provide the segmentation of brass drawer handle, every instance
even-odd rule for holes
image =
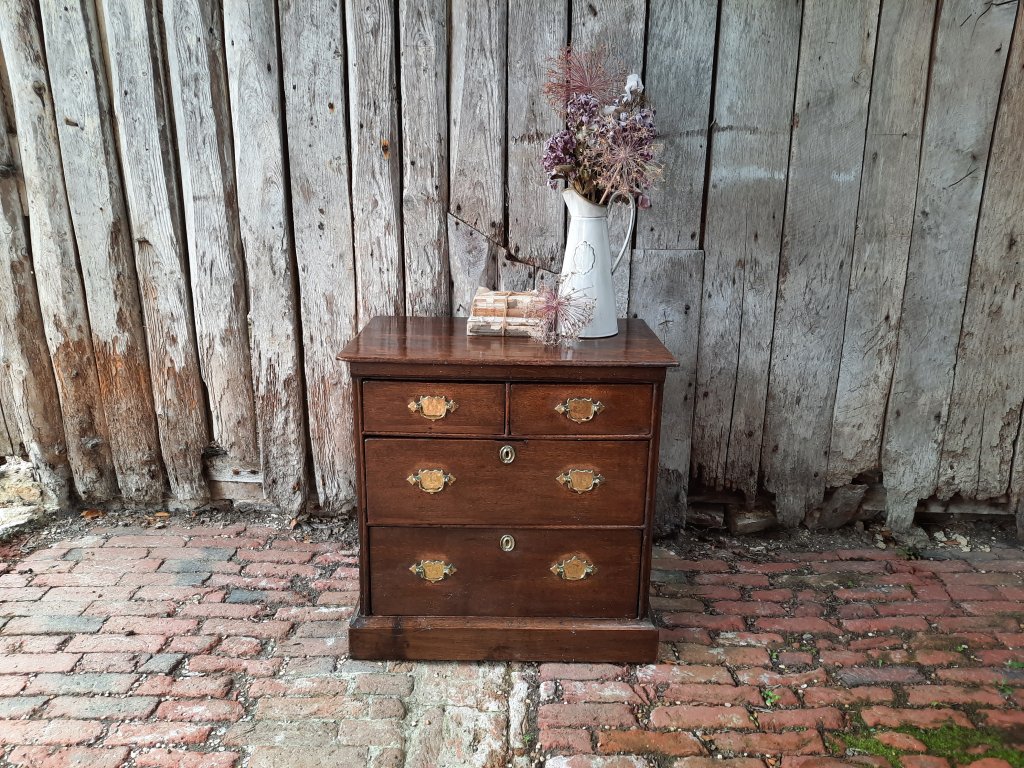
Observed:
[[[591,398],[575,398],[569,398],[555,406],[555,411],[566,416],[570,420],[576,423],[585,423],[590,421],[599,413],[604,410],[605,406],[600,401],[596,401]]]
[[[550,569],[552,573],[567,581],[573,581],[582,580],[593,574],[597,570],[593,564],[586,560],[573,555],[573,556],[558,563],[553,564]]]
[[[407,407],[412,414],[418,413],[428,420],[434,421],[442,419],[449,413],[454,411],[458,408],[458,404],[444,396],[438,395],[423,395],[409,402]]]
[[[605,482],[605,478],[593,469],[571,469],[556,476],[557,481],[563,484],[569,489],[576,493],[584,493],[592,491],[600,485]]]
[[[407,481],[411,484],[416,486],[423,491],[430,494],[435,494],[441,492],[446,486],[454,483],[457,478],[441,469],[420,469],[415,473],[408,476]]]
[[[457,570],[453,564],[438,560],[424,560],[410,566],[409,570],[416,575],[425,580],[431,583],[436,583],[442,581]]]

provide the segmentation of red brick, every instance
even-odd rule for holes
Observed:
[[[686,757],[673,762],[673,768],[764,768],[765,764],[763,760],[755,758],[737,758],[727,759],[707,757]]]
[[[150,585],[139,588],[135,595],[135,599],[141,601],[168,601],[182,602],[196,598],[202,598],[214,591],[212,586],[207,579],[207,584],[203,586]],[[235,577],[223,577],[227,578],[237,578]]]
[[[762,600],[772,602],[785,602],[793,599],[795,593],[790,589],[756,589],[751,591],[750,596],[750,600]]]
[[[57,652],[68,639],[68,635],[13,635],[9,636],[0,636],[0,655],[15,654],[52,654]]]
[[[205,583],[208,587],[217,588],[221,587],[259,591],[289,590],[291,584],[291,579],[264,577],[249,577],[234,575],[214,573]]]
[[[239,657],[247,657],[258,656],[262,651],[263,641],[257,638],[251,637],[236,636],[224,638],[217,647],[217,654]]]
[[[668,570],[694,572],[706,572],[727,573],[731,570],[729,564],[721,560],[685,560],[674,557],[654,557],[652,561],[652,569],[657,570]]]
[[[778,603],[754,600],[748,601],[716,601],[712,605],[717,612],[724,615],[733,614],[746,617],[751,616],[770,617],[785,616],[787,612],[784,606]]]
[[[900,762],[904,768],[949,768],[949,762],[944,758],[925,755],[900,755]]]
[[[857,667],[835,670],[834,674],[836,678],[846,685],[850,686],[871,685],[882,683],[922,683],[926,681],[918,668],[913,666],[883,666],[881,667]]]
[[[539,707],[538,722],[539,728],[564,727],[599,727],[603,726],[620,727],[628,727],[637,725],[631,708],[624,704],[591,703],[589,704],[546,704]]]
[[[246,562],[304,563],[309,562],[313,557],[314,553],[309,551],[277,549],[266,550],[238,549],[235,556],[238,560]]]
[[[120,673],[137,670],[148,658],[148,654],[118,653],[85,653],[74,671],[78,673]]]
[[[343,635],[339,637],[323,638],[297,638],[279,642],[274,649],[274,656],[296,657],[313,656],[343,656],[348,654],[348,645],[347,636]]]
[[[6,764],[28,768],[119,768],[128,762],[128,749],[105,749],[76,747],[66,748],[34,747],[17,747],[11,753]]]
[[[264,606],[257,604],[200,603],[183,605],[176,614],[183,617],[210,618],[208,617],[243,619],[256,617],[264,611]]]
[[[109,745],[145,746],[167,744],[197,745],[206,743],[212,730],[211,726],[197,725],[185,723],[151,722],[149,723],[124,723],[113,725],[104,742]]]
[[[604,753],[653,753],[674,756],[689,756],[703,754],[704,750],[700,742],[692,734],[679,732],[653,732],[641,730],[615,730],[599,732],[598,751]]]
[[[961,654],[949,651],[933,650],[919,650],[914,652],[913,657],[916,662],[925,666],[936,666],[954,664],[961,662],[964,658]]]
[[[716,683],[730,685],[733,681],[732,677],[727,670],[719,666],[689,665],[648,665],[639,667],[635,670],[637,678],[640,682],[656,684],[672,683]]]
[[[112,720],[139,719],[147,717],[155,708],[158,702],[157,698],[137,696],[119,697],[89,696],[58,696],[50,701],[42,716],[52,719],[89,719]]]
[[[955,710],[936,708],[923,710],[907,709],[898,709],[880,706],[875,706],[862,710],[861,715],[866,725],[870,727],[882,727],[897,728],[903,726],[915,726],[925,728],[931,728],[940,727],[951,723],[965,727],[971,727],[971,723],[964,714]]]
[[[980,713],[986,724],[992,727],[1018,731],[1024,728],[1024,712],[1017,710],[982,710]]]
[[[562,683],[563,699],[566,703],[591,702],[622,702],[634,704],[640,704],[642,699],[629,683],[617,681],[566,681]]]
[[[974,685],[997,684],[1002,683],[1006,678],[1006,668],[980,668],[968,667],[963,668],[938,669],[935,674],[940,680]]]
[[[777,661],[780,667],[803,666],[810,666],[815,662],[812,654],[804,652],[784,652],[779,653],[777,657]]]
[[[17,720],[15,721],[5,721],[0,729],[0,745],[48,745],[71,746],[91,742],[99,736],[104,726],[100,722],[80,720]]]
[[[232,678],[227,676],[203,676],[189,677],[177,679],[166,675],[152,675],[143,681],[135,691],[135,695],[150,695],[177,698],[203,698],[207,697],[224,698],[230,692],[232,685]]]
[[[842,621],[843,627],[852,633],[882,633],[902,631],[916,631],[925,632],[930,628],[926,619],[920,616],[909,616],[907,617],[885,617],[861,619],[847,619]]]
[[[288,562],[257,562],[247,565],[242,571],[242,575],[250,577],[278,577],[290,579],[294,577],[314,579],[318,574],[318,569],[312,565],[300,564]]]
[[[112,537],[105,543],[104,548],[115,548],[119,547],[128,548],[142,548],[179,547],[184,546],[186,539],[182,536],[173,536],[164,532],[153,535],[125,535]]]
[[[685,684],[669,685],[658,699],[663,703],[688,703],[710,705],[716,705],[725,704],[763,706],[763,700],[759,689],[752,686]]]
[[[699,585],[716,585],[723,581],[727,581],[730,585],[753,587],[770,587],[770,582],[768,576],[760,573],[744,573],[742,574],[729,574],[725,578],[720,574],[699,574],[694,577],[694,582]]]
[[[91,603],[84,610],[85,615],[102,617],[123,616],[168,616],[174,612],[177,603],[170,600],[146,600],[140,597],[137,601],[103,601]]]
[[[863,686],[851,689],[842,688],[810,687],[800,691],[805,705],[813,707],[826,706],[854,706],[868,704],[889,703],[893,701],[894,693],[891,688],[879,686]]]
[[[13,696],[21,692],[25,686],[28,679],[26,676],[16,676],[6,675],[0,678],[0,696]]]
[[[538,746],[544,752],[557,754],[561,753],[584,754],[592,752],[590,733],[584,730],[574,729],[541,729],[539,733]]]
[[[236,721],[244,714],[242,707],[238,702],[222,700],[208,700],[204,701],[164,701],[157,709],[156,718],[165,720],[193,722]]]
[[[791,728],[805,728],[810,729],[823,728],[827,730],[840,730],[844,727],[843,716],[839,710],[831,707],[808,709],[775,710],[759,713],[758,722],[762,728],[774,731],[779,731]]]
[[[579,664],[548,663],[540,665],[540,680],[558,680],[562,679],[575,680],[605,680],[618,678],[624,675],[625,669],[620,666],[609,664]]]
[[[341,592],[335,591],[330,591],[322,594],[318,596],[316,601],[317,605],[323,605],[334,606],[339,605],[354,606],[358,600],[358,592],[354,591]]]
[[[683,705],[679,706],[657,706],[651,711],[650,720],[652,726],[658,728],[679,728],[684,730],[705,729],[752,729],[757,726],[751,721],[745,707],[727,707]]]
[[[233,768],[241,756],[237,753],[232,751],[212,752],[198,752],[181,750],[155,749],[140,753],[135,759],[135,765],[139,768]]]
[[[957,686],[941,685],[923,685],[907,687],[907,703],[911,706],[930,706],[935,702],[946,704],[963,705],[1000,706],[1005,703],[1004,699],[996,690],[967,688]]]
[[[9,653],[0,655],[0,674],[28,674],[54,672],[68,672],[73,668],[81,656],[75,653],[53,653],[33,654]]]
[[[254,621],[237,620],[220,618],[210,618],[203,622],[201,630],[203,634],[254,637],[266,639],[282,639],[291,631],[292,622],[270,620]]]
[[[104,633],[147,635],[184,635],[193,631],[198,625],[198,621],[194,619],[142,617],[121,617],[115,616],[107,620],[100,631]]]
[[[757,754],[764,755],[823,754],[825,750],[824,744],[816,731],[806,730],[771,734],[758,733],[726,732],[715,734],[714,739],[717,750],[725,754]]]
[[[742,631],[745,627],[745,623],[741,616],[720,616],[697,613],[681,612],[683,613],[666,613],[662,615],[662,620],[666,626],[679,626],[704,628],[714,631]]]
[[[801,685],[811,685],[817,683],[824,683],[827,679],[827,675],[824,669],[818,668],[801,672],[776,672],[772,670],[753,669],[737,670],[736,675],[740,682],[747,684],[763,687]]]
[[[834,594],[837,598],[847,601],[864,601],[875,600],[884,601],[911,600],[914,596],[912,592],[905,587],[883,587],[870,588],[843,588],[834,590]]]
[[[910,600],[909,601],[889,604],[881,604],[877,606],[879,615],[889,617],[899,616],[920,617],[961,615],[962,611],[949,601],[938,601]]]
[[[308,697],[272,697],[261,699],[257,702],[256,719],[261,719],[278,721],[307,719],[311,718],[336,720],[366,718],[370,712],[366,700],[347,696],[310,696]],[[401,713],[396,715],[399,720],[404,714],[404,708],[399,700],[395,698],[374,699],[374,703],[386,702],[397,705]],[[397,714],[393,711],[392,716]]]
[[[189,670],[194,673],[215,673],[219,672],[232,673],[240,673],[255,677],[268,677],[274,675],[281,667],[281,659],[240,659],[228,657],[211,655],[204,655],[190,657],[187,662]]]
[[[0,602],[35,601],[42,597],[48,590],[44,587],[12,587],[10,588],[0,588]]]
[[[919,740],[908,734],[892,731],[894,732],[883,732],[875,734],[875,738],[883,744],[903,752],[927,752],[927,746]]]
[[[734,587],[728,587],[715,584],[708,585],[696,585],[692,587],[687,587],[686,593],[694,597],[711,599],[738,600],[742,598],[742,591]]]
[[[220,640],[220,636],[208,635],[184,635],[171,638],[166,651],[172,653],[201,654],[209,652],[217,645]]]
[[[64,649],[69,652],[94,653],[157,653],[163,646],[167,638],[162,635],[154,635],[132,634],[128,635],[101,634],[97,635],[75,635]]]
[[[799,618],[763,618],[756,621],[755,625],[758,630],[769,632],[803,634],[807,633],[833,635],[839,633],[838,629],[832,624],[824,619],[809,617]]]
[[[724,646],[754,646],[761,647],[780,646],[784,643],[784,639],[781,635],[773,633],[730,632],[726,633],[720,633],[717,638],[717,642]]]
[[[679,660],[685,664],[725,664],[732,667],[755,666],[766,666],[771,662],[767,651],[763,648],[743,647],[727,647],[723,648],[692,644],[681,644],[676,646],[676,652]]]

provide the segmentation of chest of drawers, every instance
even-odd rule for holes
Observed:
[[[617,337],[584,341],[571,348],[551,348],[523,338],[466,337],[464,320],[447,318],[375,318],[340,354],[351,367],[355,402],[359,489],[360,561],[360,606],[348,630],[351,656],[361,659],[529,660],[642,662],[656,659],[658,634],[648,618],[648,589],[662,391],[666,369],[676,363],[642,320],[621,321]]]

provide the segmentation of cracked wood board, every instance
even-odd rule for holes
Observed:
[[[887,492],[888,523],[894,530],[910,526],[918,500],[932,495],[938,479],[942,435],[945,428],[979,210],[997,102],[1017,4],[994,5],[983,0],[951,0],[943,4],[936,39],[918,185],[916,207],[895,369],[885,428],[882,464]]]
[[[741,490],[751,504],[757,496],[781,234],[784,213],[792,116],[801,23],[801,4],[794,0],[770,9],[755,0],[727,0],[722,7],[706,224],[705,255],[691,466],[695,475],[712,488]]]
[[[766,489],[775,494],[778,520],[784,525],[796,526],[808,510],[822,501],[849,281],[879,6],[879,0],[859,0],[835,4],[821,0],[806,3],[804,11],[782,249],[780,254],[777,302],[765,418],[762,468]]]

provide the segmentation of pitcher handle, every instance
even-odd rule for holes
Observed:
[[[616,197],[625,197],[628,201],[630,208],[630,220],[628,229],[623,243],[612,265],[611,270],[613,274],[617,269],[630,243],[636,219],[636,202],[632,195],[617,191],[609,198],[609,207]]]

